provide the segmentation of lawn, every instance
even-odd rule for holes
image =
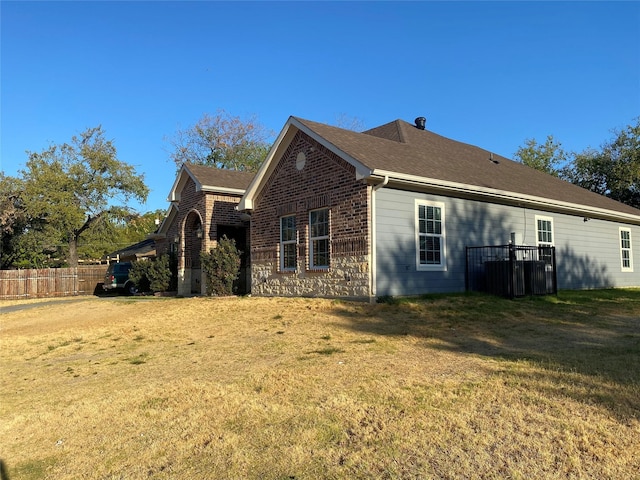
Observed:
[[[640,289],[577,292],[511,301],[482,295],[432,296],[373,305],[320,299],[97,297],[62,299],[50,303],[29,302],[30,309],[11,311],[0,301],[0,454],[11,479],[137,479],[141,478],[218,479],[321,479],[502,478],[623,479],[640,478]]]

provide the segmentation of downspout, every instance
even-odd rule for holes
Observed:
[[[371,254],[370,277],[370,288],[371,296],[370,301],[374,302],[376,297],[376,204],[375,193],[379,190],[387,185],[389,181],[389,176],[385,175],[382,182],[372,187],[371,200]]]
[[[387,175],[384,176],[383,182],[374,186],[373,189],[374,192],[382,188],[388,184],[389,180],[389,176]]]

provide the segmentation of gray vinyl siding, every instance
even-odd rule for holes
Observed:
[[[509,243],[512,233],[516,233],[517,244],[536,245],[536,215],[552,217],[558,269],[558,288],[565,289],[640,286],[640,227],[595,219],[585,222],[582,217],[547,212],[536,210],[392,189],[384,187],[375,193],[375,283],[376,295],[414,295],[426,293],[444,293],[465,291],[465,246],[502,245]],[[445,212],[446,271],[419,271],[416,266],[415,209],[416,199],[443,203]],[[623,272],[621,267],[619,230],[621,226],[630,228],[634,272]]]

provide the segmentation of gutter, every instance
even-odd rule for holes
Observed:
[[[628,213],[586,205],[548,199],[525,194],[459,183],[409,175],[394,174],[388,171],[379,170],[373,173],[385,178],[381,184],[377,185],[373,189],[380,188],[388,183],[388,178],[393,175],[393,180],[403,184],[430,189],[442,192],[449,192],[468,197],[475,197],[481,199],[491,199],[495,202],[521,207],[525,205],[531,208],[587,217],[640,225],[640,216]]]

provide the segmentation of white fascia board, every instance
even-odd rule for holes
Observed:
[[[590,215],[597,217],[627,222],[640,225],[640,216],[617,211],[556,200],[513,192],[430,178],[403,174],[382,170],[375,170],[371,177],[388,177],[392,180],[403,184],[424,187],[487,198],[500,202],[522,206],[524,204],[534,208],[558,211],[584,216]]]
[[[182,165],[178,173],[168,196],[167,201],[171,202],[180,201],[180,195],[182,188],[184,185],[184,179],[185,171],[187,171],[187,174],[191,176],[190,172],[187,170],[185,165]]]
[[[224,193],[238,195],[243,195],[246,191],[243,189],[237,189],[225,187],[220,187],[201,185],[198,191],[217,193]]]
[[[169,208],[160,226],[157,231],[157,234],[166,236],[166,232],[168,229],[171,223],[176,216],[178,212],[178,206],[174,203],[172,203]]]

